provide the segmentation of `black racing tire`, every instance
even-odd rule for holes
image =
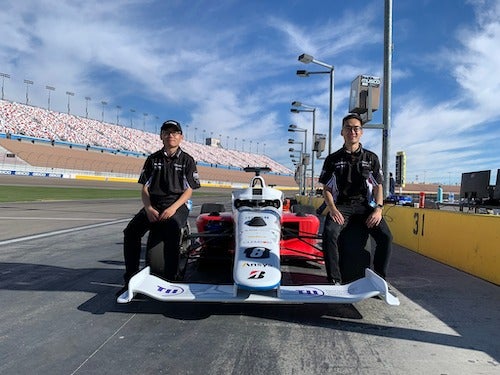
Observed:
[[[164,243],[163,240],[157,240],[154,236],[160,236],[161,231],[156,231],[152,230],[149,234],[146,249],[146,265],[150,267],[150,273],[159,276],[165,276],[165,271]],[[187,257],[187,253],[191,243],[189,236],[191,234],[189,223],[186,223],[186,226],[181,229],[181,237],[179,249],[179,265],[178,270],[182,270],[182,264]]]
[[[154,236],[157,235],[155,231],[150,231],[146,248],[146,265],[150,267],[150,272],[155,275],[162,276],[165,274],[164,246],[164,241],[155,241]],[[156,243],[156,245],[152,246],[151,243]]]
[[[224,204],[212,203],[203,203],[200,210],[200,214],[216,212],[223,212],[225,211],[225,207]]]

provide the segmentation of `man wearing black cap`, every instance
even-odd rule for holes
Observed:
[[[193,189],[198,189],[200,185],[195,161],[191,156],[183,151],[179,146],[183,138],[181,125],[177,121],[169,120],[162,123],[160,137],[164,145],[162,149],[150,155],[146,160],[140,175],[138,182],[143,185],[141,195],[143,207],[128,224],[124,231],[124,255],[126,271],[124,275],[125,287],[116,294],[119,295],[125,291],[131,277],[139,271],[141,247],[141,239],[152,226],[162,224],[162,229],[168,238],[165,242],[165,275],[167,279],[173,280],[177,273],[181,230],[186,224],[189,211],[186,203],[191,197]]]
[[[373,261],[373,268],[376,273],[385,278],[392,245],[392,235],[387,224],[382,216],[383,200],[383,176],[378,158],[376,154],[362,147],[360,140],[363,133],[363,121],[358,114],[351,113],[343,118],[341,134],[345,140],[342,148],[331,154],[326,158],[318,181],[323,184],[323,194],[329,211],[326,217],[323,234],[323,250],[328,281],[333,284],[350,282],[364,276],[364,268],[370,267],[370,256],[364,249],[369,234],[373,237],[376,243]]]

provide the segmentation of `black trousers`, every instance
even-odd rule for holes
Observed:
[[[133,275],[139,271],[141,248],[141,240],[148,230],[161,231],[162,236],[154,236],[157,242],[159,238],[164,241],[165,264],[165,278],[173,280],[177,272],[179,256],[179,247],[181,235],[181,230],[186,224],[189,212],[187,205],[182,205],[172,217],[166,220],[154,223],[150,223],[144,208],[139,211],[132,219],[124,230],[124,245],[123,250],[126,270],[124,275],[124,279],[127,284]],[[149,245],[155,245],[150,243]]]
[[[329,282],[334,280],[347,283],[363,277],[365,268],[370,268],[371,260],[371,254],[365,248],[368,239],[371,235],[376,244],[373,256],[373,270],[384,279],[387,273],[392,247],[392,235],[386,222],[383,217],[378,226],[371,228],[366,227],[366,221],[371,211],[367,208],[363,208],[347,206],[338,206],[344,217],[346,222],[342,225],[334,222],[329,213],[326,218],[323,233],[323,248],[326,272]]]

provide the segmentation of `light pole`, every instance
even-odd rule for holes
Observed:
[[[85,97],[86,103],[86,118],[88,118],[88,104],[91,99],[91,97],[87,96]]]
[[[303,142],[299,142],[294,140],[295,139],[288,139],[288,144],[300,144],[301,147],[300,152],[300,159],[299,166],[300,164],[299,177],[299,188],[300,194],[302,194],[303,195],[306,188],[305,187],[305,169],[306,169],[304,165],[304,151]]]
[[[312,74],[329,74],[330,78],[330,86],[329,93],[330,97],[329,110],[329,117],[328,152],[329,155],[332,151],[332,141],[333,119],[333,115],[334,109],[333,105],[334,95],[334,66],[325,63],[315,59],[313,56],[307,54],[303,54],[298,57],[299,61],[306,64],[313,63],[324,67],[328,69],[328,71],[310,72],[303,70],[297,70],[297,75],[303,77],[307,77]]]
[[[74,94],[73,92],[66,91],[67,96],[68,94],[68,99],[67,106],[68,116],[70,113],[70,97],[75,95]]]
[[[314,177],[315,161],[314,157],[315,153],[315,139],[315,133],[316,135],[315,129],[316,107],[309,106],[302,103],[298,101],[294,101],[291,105],[297,108],[292,108],[289,110],[293,113],[308,112],[312,113],[312,136],[311,159],[311,195],[313,195],[314,189]]]
[[[119,116],[121,108],[121,106],[117,105],[116,106],[116,125],[119,125]]]
[[[29,92],[28,87],[29,85],[33,85],[34,82],[30,80],[25,79],[24,82],[26,85],[26,105],[30,104],[29,103],[29,94],[28,94]]]
[[[104,122],[104,113],[105,109],[104,109],[105,107],[108,103],[105,101],[101,101],[102,107],[102,118],[101,122]]]
[[[4,100],[4,84],[5,78],[6,78],[10,79],[10,75],[5,73],[0,73],[0,75],[2,78],[2,82],[1,95],[1,99]]]
[[[136,113],[135,109],[130,109],[131,114],[130,121],[130,127],[133,128],[133,118],[135,111]]]
[[[302,163],[304,166],[304,173],[303,171],[304,177],[303,176],[304,181],[304,191],[302,192],[304,195],[307,188],[307,169],[308,161],[306,164],[307,146],[307,129],[297,127],[297,125],[291,124],[288,129],[289,132],[303,132],[305,135],[304,139],[303,156]],[[293,143],[295,142],[290,142],[290,138],[288,143]]]
[[[302,150],[296,150],[293,148],[289,148],[290,156],[291,160],[295,167],[297,164],[297,159],[295,158],[298,158],[298,160],[302,160]],[[299,193],[301,193],[303,189],[303,181],[302,174],[300,174],[299,183]],[[299,164],[300,166],[300,168],[302,168],[301,164]],[[298,153],[298,155],[296,154],[292,154],[294,153]],[[300,173],[301,171],[299,170],[298,172]]]
[[[50,97],[51,97],[50,93],[51,91],[55,91],[55,88],[51,86],[48,86],[47,84],[46,88],[48,91],[48,104],[47,108],[49,112],[50,110]]]

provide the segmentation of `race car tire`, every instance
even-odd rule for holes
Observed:
[[[156,236],[160,236],[160,233],[156,231],[150,231],[148,238],[146,249],[146,265],[150,267],[150,272],[155,275],[160,276],[164,276],[165,272],[164,247],[164,242],[160,240],[161,241],[156,241]],[[156,243],[156,245],[152,246],[151,243]]]
[[[165,276],[164,242],[155,236],[161,236],[161,231],[151,230],[149,234],[146,249],[146,265],[150,267],[150,272],[155,275],[160,276]],[[189,236],[191,232],[189,223],[181,229],[181,236],[179,250],[179,265],[178,270],[183,268],[183,265],[187,256],[187,252],[190,245],[190,240]]]

